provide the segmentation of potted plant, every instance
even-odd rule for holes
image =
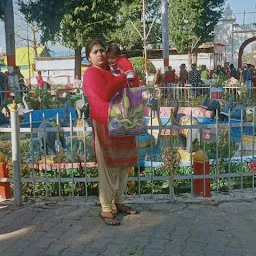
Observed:
[[[217,75],[215,74],[213,78],[213,82],[210,91],[211,89],[211,98],[214,99],[221,99],[223,98],[224,88],[223,88],[226,84],[227,79],[225,74],[223,73]]]

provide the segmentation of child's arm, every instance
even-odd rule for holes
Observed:
[[[122,57],[118,60],[117,64],[123,71],[126,75],[127,81],[130,86],[135,86],[135,74],[134,69],[132,64],[127,58],[123,57]]]

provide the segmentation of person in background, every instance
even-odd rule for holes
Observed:
[[[230,79],[231,77],[231,73],[230,66],[229,62],[225,62],[223,71],[225,74],[227,79]]]
[[[15,72],[18,76],[18,80],[20,91],[21,89],[20,96],[22,97],[24,90],[27,92],[27,87],[25,85],[24,77],[20,70],[20,67],[19,66],[15,66],[14,69],[14,74]]]
[[[201,80],[201,76],[200,71],[197,70],[197,66],[196,64],[192,64],[191,67],[191,71],[189,71],[188,78],[188,83],[191,84],[192,88],[192,90],[193,96],[198,97],[200,93],[199,94],[199,89],[196,88],[199,87]]]
[[[155,90],[155,96],[158,98],[160,98],[161,94],[161,89],[159,87],[161,86],[162,82],[163,76],[161,72],[161,69],[157,69],[155,74],[154,75],[153,79],[153,83]]]
[[[186,66],[184,63],[180,65],[180,70],[178,80],[180,88],[181,87],[185,87],[185,84],[189,83],[188,82],[188,71],[186,70]],[[179,95],[188,94],[188,92],[186,88],[184,92],[182,90],[184,89],[179,89]]]
[[[236,80],[237,78],[237,71],[232,63],[231,65],[230,63],[230,73],[231,77],[235,78]]]
[[[252,82],[252,71],[251,64],[247,64],[247,68],[244,70],[243,71],[243,77],[244,83],[245,83],[247,87],[248,97],[251,98]]]
[[[214,76],[220,76],[225,74],[225,72],[223,72],[223,69],[225,69],[220,66],[222,65],[217,65],[216,71],[214,72]]]
[[[77,93],[82,93],[82,83],[81,79],[78,78],[78,75],[76,75],[76,76],[73,83],[73,88],[76,89]]]
[[[172,98],[173,96],[173,92],[171,88],[169,88],[173,85],[171,84],[174,84],[176,79],[175,70],[173,70],[172,66],[169,66],[168,69],[169,70],[165,72],[163,76],[163,84],[161,84],[165,87],[169,87],[165,89],[164,90],[164,97],[167,98]]]
[[[124,204],[123,195],[127,187],[128,173],[131,167],[137,164],[138,159],[137,157],[136,136],[110,137],[108,131],[108,111],[111,98],[121,89],[128,87],[126,74],[120,68],[120,76],[114,76],[108,69],[105,45],[99,40],[92,40],[86,47],[86,56],[91,65],[85,72],[83,78],[83,88],[88,100],[90,107],[89,117],[90,117],[93,129],[94,146],[96,158],[98,166],[99,184],[99,195],[101,206],[101,216],[107,225],[117,226],[121,224],[113,214],[117,209],[117,213],[122,212],[126,214],[136,214],[139,212]]]
[[[256,66],[252,65],[252,86],[255,87],[256,87],[256,72],[255,67]]]
[[[181,86],[183,87],[188,81],[188,71],[186,70],[186,66],[185,64],[181,64],[180,66],[179,79],[178,79],[179,81]]]
[[[237,73],[237,78],[239,81],[241,85],[243,82],[243,69],[242,68],[238,68]]]
[[[41,71],[38,71],[38,75],[36,77],[37,81],[38,89],[41,90],[44,88],[44,81],[41,74]]]
[[[107,55],[108,63],[111,71],[113,75],[118,76],[121,74],[120,69],[121,69],[125,72],[128,84],[132,87],[135,86],[139,86],[140,84],[139,77],[135,73],[133,66],[129,59],[122,55],[121,50],[118,45],[112,45],[108,46]]]
[[[201,70],[201,80],[207,80],[209,77],[209,71],[207,70],[206,65],[202,65]]]
[[[170,87],[172,83],[175,83],[175,71],[170,65],[168,68],[168,71],[165,72],[163,84],[165,86]]]
[[[176,70],[174,68],[173,70],[175,78],[175,84],[178,83],[179,78],[177,74],[176,75]]]
[[[4,97],[6,89],[7,91],[8,82],[8,78],[6,74],[2,72],[1,73],[1,68],[0,70],[0,106],[4,101]]]

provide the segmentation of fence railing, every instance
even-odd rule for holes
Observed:
[[[216,193],[227,192],[231,193],[233,189],[251,188],[254,193],[255,187],[255,174],[254,170],[255,152],[255,110],[254,108],[252,122],[244,122],[242,118],[238,120],[232,120],[230,112],[227,121],[222,123],[218,121],[218,113],[215,120],[209,119],[187,125],[174,125],[168,120],[161,121],[158,125],[153,125],[152,115],[148,117],[148,130],[149,138],[147,147],[140,147],[140,136],[137,143],[139,160],[137,165],[129,178],[130,193],[135,193],[139,195],[146,193],[170,193],[174,190],[174,195],[185,192],[194,193],[194,180],[202,180],[204,185],[202,193],[205,193],[207,179],[210,179],[210,189]],[[0,150],[7,155],[7,160],[9,164],[10,178],[0,178],[0,183],[12,182],[16,205],[21,205],[23,196],[34,198],[41,197],[48,199],[52,196],[57,196],[61,199],[65,195],[73,198],[78,195],[88,197],[97,191],[98,176],[93,154],[91,132],[91,128],[83,124],[79,127],[70,116],[69,126],[65,127],[56,126],[54,127],[34,128],[31,113],[29,127],[21,129],[18,115],[15,104],[11,108],[10,128],[0,128],[1,137]],[[199,175],[193,170],[193,153],[179,148],[183,145],[182,140],[193,145],[195,151],[200,149],[208,155],[210,164],[210,170],[209,174],[204,163],[203,172]],[[56,151],[56,156],[47,154],[45,142],[43,151],[41,148],[39,134],[45,139],[50,133],[64,134],[67,148],[62,151],[60,145],[54,144]],[[169,146],[173,147],[183,158],[179,168],[175,170],[166,169],[164,163],[167,156],[163,154],[163,149]],[[200,135],[200,141],[196,142],[194,135]],[[56,119],[58,125],[58,115]],[[173,183],[171,178],[173,175]]]
[[[32,90],[24,89],[26,90],[2,91],[0,89],[0,105],[3,105],[4,98],[9,101],[15,96],[16,101],[22,103],[23,101],[23,97],[25,94],[25,101],[35,109],[56,108],[61,107],[66,100],[70,99],[74,101],[81,98],[82,89],[73,88],[66,88],[62,86],[54,86],[56,87],[47,88],[37,91],[34,87]],[[166,87],[149,85],[151,86],[146,86],[146,90],[153,94],[157,96],[162,96],[163,101],[163,105],[170,105],[168,104],[176,98],[179,102],[183,102],[188,104],[194,101],[195,97],[205,95],[205,91],[211,91],[214,86],[211,82],[207,82],[209,83],[200,84],[196,87],[192,87],[192,86],[188,84],[182,85],[179,83],[172,83],[171,86]],[[238,86],[230,86],[232,85],[223,87],[223,94],[228,95],[233,94],[235,102],[239,102],[243,96],[249,95],[248,91],[246,87]],[[256,100],[256,87],[252,86],[251,90],[251,101]]]

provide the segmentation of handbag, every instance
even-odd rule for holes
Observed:
[[[147,128],[146,121],[144,117],[144,102],[142,97],[142,93],[145,89],[145,85],[140,87],[134,87],[124,88],[118,91],[112,98],[109,105],[108,118],[108,130],[110,136],[120,136],[139,135],[147,133]]]

